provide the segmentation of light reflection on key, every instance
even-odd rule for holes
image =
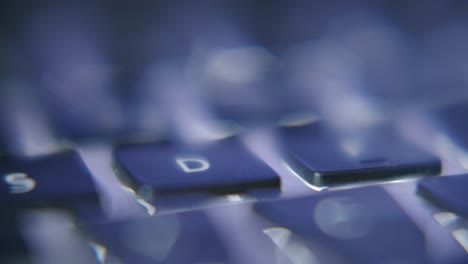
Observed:
[[[121,227],[122,229],[120,239],[126,246],[128,248],[158,261],[164,261],[171,252],[179,236],[180,230],[180,224],[178,218],[174,216],[167,216],[167,217],[146,222],[145,225],[137,222],[130,222]]]
[[[372,229],[374,220],[370,209],[361,204],[349,197],[332,197],[320,201],[316,206],[314,210],[314,220],[318,227],[325,233],[334,238],[341,239],[355,239],[366,236]]]

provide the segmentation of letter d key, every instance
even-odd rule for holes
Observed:
[[[176,158],[176,161],[179,166],[184,172],[189,173],[205,171],[209,169],[210,167],[209,161],[203,158],[185,157],[186,158],[178,157],[180,158]]]

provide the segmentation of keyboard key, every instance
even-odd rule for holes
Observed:
[[[363,181],[393,179],[411,175],[426,176],[439,174],[441,169],[440,159],[411,146],[405,142],[390,130],[386,129],[375,129],[367,131],[362,131],[358,134],[338,135],[333,131],[321,124],[310,124],[300,127],[286,128],[281,131],[281,137],[287,163],[297,173],[312,185],[323,186]]]
[[[280,180],[273,170],[249,152],[237,138],[230,138],[202,145],[184,146],[167,143],[162,143],[120,146],[115,150],[115,157],[117,164],[129,179],[133,187],[150,186],[156,195],[199,193],[226,194],[233,194],[260,189],[277,189],[280,185]]]
[[[27,159],[7,158],[0,160],[0,203],[4,206],[15,206],[18,204],[25,204],[32,205],[45,203],[64,204],[79,199],[93,201],[97,200],[98,196],[93,182],[92,177],[82,161],[78,153],[74,151],[68,151],[60,153],[36,158]]]
[[[423,179],[418,182],[418,188],[417,190],[418,194],[444,209],[464,217],[468,217],[468,205],[466,201],[468,200],[468,177],[467,173],[462,175],[438,177],[429,179]]]
[[[427,254],[424,236],[395,202],[380,188],[372,187],[323,194],[319,196],[314,196],[278,201],[260,203],[256,205],[256,211],[276,224],[288,229],[313,243],[335,250],[348,263],[430,263]]]
[[[243,45],[236,44],[234,48],[219,48],[206,55],[200,62],[196,73],[201,76],[197,81],[201,81],[199,86],[207,104],[218,119],[229,120],[248,125],[261,123],[274,124],[285,115],[303,112],[310,110],[303,94],[293,90],[287,80],[281,60],[266,49],[247,43]]]
[[[87,226],[83,227],[94,239],[97,243],[106,247],[109,251],[109,253],[114,255],[124,263],[231,263],[221,240],[205,214],[201,212],[189,212],[175,215],[166,215],[134,220],[105,223]]]

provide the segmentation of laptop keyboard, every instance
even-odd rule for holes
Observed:
[[[466,48],[468,44],[466,4],[455,1],[365,1],[321,4],[302,1],[261,3],[257,1],[203,1],[191,3],[155,1],[82,1],[77,3],[13,1],[0,3],[0,263],[302,263],[468,263],[468,228],[466,204],[467,130]]]

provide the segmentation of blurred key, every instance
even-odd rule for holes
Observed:
[[[94,241],[106,248],[108,253],[115,256],[124,263],[231,263],[223,243],[216,232],[206,215],[202,212],[191,212],[174,215],[165,215],[148,218],[98,224],[82,227],[90,234]]]
[[[194,81],[203,96],[216,117],[225,120],[232,120],[243,124],[268,123],[275,123],[285,115],[309,110],[307,106],[307,100],[293,89],[294,85],[290,84],[285,76],[282,60],[263,47],[249,44],[237,45],[233,48],[219,48],[209,52],[197,62],[195,67],[190,68],[197,77]]]
[[[312,196],[294,199],[260,203],[256,205],[256,211],[268,219],[282,227],[286,228],[308,240],[335,250],[340,256],[346,259],[346,263],[431,263],[426,251],[426,245],[423,233],[417,228],[403,210],[380,188],[371,187],[330,193],[325,193],[320,196]]]
[[[149,186],[153,191],[155,195],[184,194],[191,193],[234,194],[260,189],[270,189],[277,190],[280,186],[280,179],[274,171],[247,150],[238,139],[234,137],[201,145],[185,146],[168,143],[160,143],[120,146],[115,151],[115,158],[116,164],[129,179],[131,186],[137,189],[143,186]]]
[[[66,152],[34,158],[2,158],[0,161],[0,203],[4,206],[15,208],[17,205],[22,206],[38,205],[43,204],[65,204],[80,199],[83,201],[97,201],[98,197],[91,175],[85,166],[78,153],[73,151],[66,151]]]
[[[468,217],[468,205],[466,201],[468,200],[468,195],[467,191],[468,187],[468,177],[467,173],[462,175],[450,176],[423,179],[418,182],[418,188],[417,190],[418,194],[427,199],[431,202],[445,210],[449,211],[464,217]]]
[[[90,174],[77,153],[73,151],[66,152],[33,158],[16,158],[5,156],[0,159],[0,212],[1,216],[0,221],[0,260],[14,258],[26,258],[31,252],[29,245],[25,239],[22,213],[31,208],[50,206],[56,206],[61,208],[72,209],[79,204],[83,205],[89,202],[94,206],[99,206],[98,196]],[[54,239],[51,235],[50,239]]]
[[[285,152],[285,158],[289,166],[298,174],[311,184],[317,186],[323,186],[363,181],[396,179],[406,176],[426,176],[440,174],[441,166],[439,159],[411,145],[400,138],[390,129],[384,128],[363,130],[347,134],[339,134],[321,124],[311,124],[303,126],[281,129],[281,143]]]
[[[34,83],[29,92],[34,95],[42,107],[57,135],[63,137],[79,139],[106,136],[112,136],[123,132],[124,124],[122,108],[115,93],[113,81],[114,76],[118,74],[120,69],[111,63],[104,49],[106,25],[105,21],[106,17],[93,1],[84,1],[79,4],[65,4],[57,2],[49,2],[39,6],[31,5],[26,9],[18,11],[19,15],[27,13],[23,18],[20,42],[21,51],[26,55],[25,60],[17,60],[25,65],[27,77]]]
[[[81,236],[75,225],[75,219],[66,211],[55,210],[50,208],[46,208],[24,211],[20,214],[15,214],[3,207],[0,211],[2,216],[0,219],[0,263],[50,263],[99,263],[94,260],[94,255],[88,244],[88,239]]]

